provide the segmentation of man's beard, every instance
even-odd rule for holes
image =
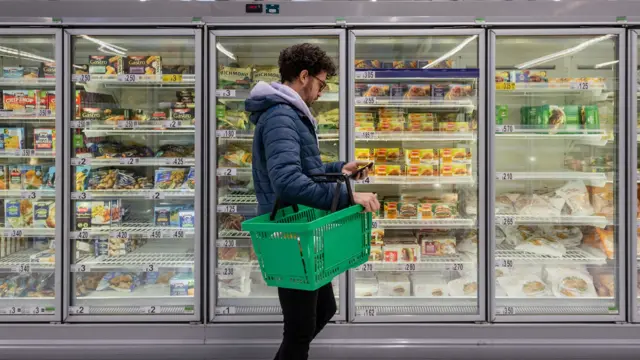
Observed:
[[[311,88],[312,84],[308,84],[302,88],[302,90],[301,97],[307,106],[309,107],[313,104],[314,100],[310,95],[311,91]]]

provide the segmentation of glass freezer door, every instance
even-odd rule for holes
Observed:
[[[494,307],[496,321],[582,321],[586,318],[607,321],[623,319],[625,299],[621,295],[624,284],[624,211],[620,203],[625,191],[624,160],[621,150],[624,140],[624,105],[624,34],[617,30],[599,30],[495,31],[491,38],[495,53],[493,67],[491,120],[494,132],[491,163],[494,180],[490,199],[495,215],[495,228],[491,229],[494,248]]]
[[[67,176],[69,253],[70,262],[68,318],[72,321],[173,321],[198,319],[199,289],[199,205],[200,139],[197,135],[200,127],[199,32],[195,30],[99,31],[74,30],[68,39],[70,54],[67,67],[71,74],[67,77],[70,87],[67,101],[65,145],[70,155]]]
[[[62,194],[61,186],[56,186],[62,157],[55,140],[61,111],[56,111],[56,98],[60,96],[61,86],[60,73],[62,58],[62,33],[55,30],[6,30],[0,30],[0,266],[0,321],[60,321],[60,264],[57,250],[61,231],[56,231],[56,224],[60,224],[61,215],[56,215],[56,203],[60,204]]]
[[[628,157],[630,166],[628,168],[628,175],[629,182],[628,187],[629,209],[628,220],[630,225],[629,228],[630,253],[628,257],[630,264],[629,268],[632,269],[629,275],[631,277],[629,298],[630,300],[631,318],[633,322],[640,322],[640,309],[639,305],[640,293],[640,277],[637,275],[640,270],[640,248],[638,245],[640,238],[640,233],[637,228],[640,218],[640,211],[638,211],[638,197],[640,193],[638,190],[639,180],[638,172],[640,168],[638,160],[638,147],[640,147],[640,135],[638,132],[638,102],[640,98],[638,95],[638,67],[640,55],[638,37],[638,29],[628,31],[629,37],[629,49],[628,53],[630,74],[629,75],[630,80],[628,97],[629,101],[629,133],[627,137],[628,141]]]
[[[482,320],[484,274],[477,269],[483,269],[484,249],[482,212],[479,208],[483,178],[483,116],[484,90],[483,82],[484,36],[481,30],[407,32],[353,31],[351,39],[351,69],[353,76],[350,116],[351,141],[350,158],[375,164],[368,178],[358,182],[355,187],[356,192],[375,192],[382,206],[374,216],[370,260],[352,272],[351,290],[355,298],[353,312],[356,321],[417,321]]]
[[[211,286],[212,306],[211,317],[216,321],[273,321],[279,319],[281,312],[276,288],[267,286],[260,272],[249,234],[240,230],[242,221],[257,216],[257,204],[251,172],[251,159],[254,125],[249,120],[248,113],[244,111],[245,102],[254,86],[259,82],[280,82],[278,59],[281,50],[296,44],[308,42],[318,45],[331,57],[338,68],[338,75],[328,80],[326,89],[318,100],[310,108],[318,122],[318,135],[322,162],[333,162],[346,159],[343,142],[345,105],[344,72],[345,67],[344,32],[340,30],[289,30],[285,31],[213,31],[211,38],[211,105],[209,112],[211,168],[216,170],[216,177],[211,177],[211,222],[211,247],[212,271]],[[344,300],[341,290],[345,275],[333,279],[334,293],[339,308],[337,318],[344,318]]]

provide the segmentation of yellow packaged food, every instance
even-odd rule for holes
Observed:
[[[370,160],[371,158],[371,153],[370,149],[366,148],[356,148],[355,151],[355,159],[358,160],[364,160],[362,161]]]
[[[364,94],[363,96],[366,97],[374,97],[389,96],[389,85],[374,84],[370,84],[372,85],[369,85],[367,90]]]
[[[451,168],[452,176],[470,176],[471,174],[471,164],[463,164],[453,163],[452,165],[451,163]]]
[[[358,132],[362,132],[375,131],[375,125],[373,121],[360,121],[356,120],[355,123],[355,131]]]
[[[432,209],[433,202],[427,201],[422,201],[418,204],[417,211],[417,218],[420,219],[429,219],[433,218],[433,214]]]
[[[401,165],[376,165],[375,167],[375,171],[374,171],[376,176],[398,176],[402,175],[402,172]]]
[[[374,148],[373,153],[373,160],[379,162],[391,162],[399,160],[400,156],[400,148]]]
[[[377,131],[396,131],[394,132],[403,131],[404,129],[405,123],[403,118],[394,118],[388,119],[384,118],[386,119],[381,119],[378,124]]]
[[[426,120],[434,121],[436,116],[432,113],[409,113],[406,118],[410,121],[428,121]]]
[[[408,165],[404,168],[406,168],[406,175],[411,177],[413,176],[417,177],[432,176],[438,176],[438,165],[434,164],[419,164],[417,165]]]
[[[371,234],[371,245],[384,245],[384,229],[372,229]]]
[[[378,114],[380,118],[387,117],[404,117],[405,113],[405,110],[401,108],[381,108],[378,110]]]
[[[417,98],[422,98],[427,97],[431,95],[431,85],[427,84],[422,84],[418,85],[409,85],[406,92],[404,94],[404,98],[406,99]]]
[[[472,156],[470,148],[444,148],[439,149],[439,153],[441,162],[443,164],[458,162],[456,163],[466,163],[472,160]]]
[[[421,164],[419,163],[430,164],[435,161],[437,162],[439,157],[438,149],[405,149],[405,160],[406,164]]]
[[[408,131],[419,132],[430,131],[434,131],[434,121],[432,120],[426,119],[428,120],[409,120],[407,125],[407,129]]]
[[[468,122],[460,121],[442,121],[438,123],[438,128],[440,132],[469,132],[471,127]]]
[[[356,112],[355,115],[355,119],[358,120],[373,121],[374,119],[374,113],[368,112]]]
[[[398,217],[398,202],[396,201],[385,201],[384,204],[384,218],[387,219],[397,219]]]

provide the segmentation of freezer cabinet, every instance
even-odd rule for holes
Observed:
[[[610,321],[624,320],[625,306],[625,175],[624,171],[625,117],[625,34],[617,29],[586,29],[582,30],[527,30],[491,32],[491,100],[489,104],[491,135],[489,166],[492,176],[489,198],[489,211],[494,213],[489,231],[493,251],[491,271],[493,295],[492,317],[497,321]]]
[[[56,99],[61,97],[62,32],[54,29],[0,29],[0,228],[0,321],[20,322],[25,321],[61,321],[61,270],[60,253],[61,225],[61,207],[56,213],[56,204],[61,204],[62,186],[56,186],[62,158],[60,148],[56,142],[56,133],[61,122],[61,112],[56,110]]]
[[[485,278],[484,271],[484,213],[480,207],[484,196],[484,67],[484,32],[480,30],[457,30],[391,31],[358,30],[350,33],[350,64],[351,80],[349,124],[350,130],[349,159],[373,163],[374,167],[368,178],[355,184],[356,192],[376,192],[382,206],[379,212],[374,215],[370,261],[350,272],[351,313],[356,322],[411,321],[479,321],[483,319]]]
[[[630,82],[628,87],[629,91],[628,96],[629,102],[627,147],[629,163],[630,164],[627,168],[629,207],[628,215],[629,243],[630,252],[628,258],[630,266],[629,279],[629,295],[631,319],[634,323],[640,321],[640,313],[638,306],[639,285],[638,271],[640,268],[640,256],[638,256],[638,233],[637,229],[639,213],[637,209],[638,203],[638,152],[639,140],[637,123],[638,99],[638,29],[628,31],[628,50],[629,76]]]
[[[210,177],[210,256],[212,266],[210,282],[210,318],[214,321],[277,321],[282,317],[276,288],[266,286],[254,254],[249,233],[241,231],[241,222],[257,215],[257,203],[251,173],[251,156],[254,126],[249,120],[244,104],[254,86],[261,81],[269,83],[280,81],[278,62],[280,51],[295,44],[309,42],[319,46],[331,57],[338,68],[338,75],[327,80],[327,86],[318,100],[311,105],[311,110],[318,122],[318,139],[323,162],[345,161],[345,113],[346,109],[345,68],[346,55],[344,30],[247,31],[213,31],[210,35],[210,77],[209,140],[209,168],[215,171],[216,177]],[[333,280],[334,293],[339,309],[336,320],[345,319],[345,274]]]
[[[64,225],[69,241],[65,250],[69,261],[67,271],[67,321],[89,322],[104,321],[195,321],[199,319],[201,286],[200,273],[201,170],[201,62],[201,31],[186,29],[154,30],[69,30],[66,35],[68,91],[65,106],[65,147],[69,154],[65,175],[65,194],[69,221]]]

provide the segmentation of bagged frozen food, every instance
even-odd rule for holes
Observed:
[[[463,210],[466,215],[473,216],[477,215],[478,199],[477,195],[477,191],[473,188],[466,188],[461,191],[463,207],[462,205]]]
[[[541,226],[540,228],[543,233],[552,237],[565,246],[565,248],[571,248],[576,247],[580,245],[582,241],[583,235],[579,227],[571,226],[567,226],[559,225],[557,226]]]
[[[604,216],[610,218],[612,218],[615,212],[615,208],[613,187],[613,183],[608,183],[603,187],[587,186],[594,212],[595,215]]]
[[[563,257],[566,253],[566,248],[560,243],[556,241],[551,237],[542,233],[538,233],[525,240],[515,247],[515,250],[528,252],[542,255],[546,255],[556,257]]]
[[[605,260],[607,256],[603,248],[602,242],[600,241],[600,237],[598,233],[592,228],[587,228],[583,233],[583,239],[582,244],[580,247],[592,255]]]
[[[262,81],[269,83],[274,82],[280,82],[280,74],[278,66],[256,66],[253,73],[253,82],[256,83]]]
[[[249,295],[251,290],[251,281],[249,272],[246,268],[234,267],[230,268],[228,274],[218,274],[218,290],[221,297],[245,297]]]
[[[601,244],[601,248],[609,259],[615,259],[615,249],[614,232],[613,227],[609,226],[604,229],[596,228],[597,236],[598,234]]]
[[[496,226],[495,229],[495,244],[498,245],[502,244],[506,239],[506,235],[500,226]]]
[[[571,215],[578,216],[588,216],[593,214],[594,210],[591,205],[588,192],[584,182],[580,181],[571,181],[555,191],[556,193],[565,200],[566,204],[569,208]]]
[[[612,297],[616,296],[615,289],[615,275],[610,272],[602,272],[594,274],[594,280],[596,289],[598,296],[603,297]]]
[[[138,274],[134,273],[118,272],[111,272],[104,275],[104,276],[100,281],[96,289],[97,291],[101,291],[110,289],[125,292],[129,292],[133,291],[136,287],[140,285],[140,280]]]
[[[382,273],[378,275],[378,285],[379,287],[378,296],[410,296],[410,282],[408,277],[406,274]]]
[[[418,274],[412,274],[410,278],[412,290],[412,295],[418,297],[444,297],[449,295],[447,283],[444,278],[440,275]]]
[[[449,296],[476,296],[478,289],[477,278],[470,276],[464,276],[462,277],[448,282],[447,287],[449,291]]]
[[[550,217],[559,216],[561,215],[561,211],[565,201],[561,198],[553,198],[544,195],[530,194],[526,194],[518,197],[514,204],[515,205],[515,209],[519,215],[539,216]]]
[[[358,278],[355,282],[355,291],[356,297],[366,297],[377,296],[379,289],[378,280],[374,277],[372,278]]]
[[[592,277],[586,272],[566,268],[562,268],[550,273],[550,279],[552,292],[557,297],[597,297],[597,296]]]
[[[524,239],[521,231],[517,227],[513,226],[507,226],[497,225],[496,228],[497,235],[496,238],[497,239],[496,243],[505,241],[508,244],[515,246],[520,244]]]
[[[252,67],[250,66],[244,68],[224,66],[223,65],[218,68],[218,84],[219,88],[228,89],[248,89],[251,83],[251,79]]]
[[[469,230],[462,233],[456,246],[458,251],[468,253],[477,254],[478,250],[478,237],[477,230]]]
[[[496,214],[514,214],[515,212],[514,202],[521,195],[514,193],[506,193],[497,196],[495,200],[495,210]]]
[[[547,285],[539,276],[532,274],[527,274],[523,275],[505,276],[497,278],[497,280],[500,285],[506,292],[508,297],[546,297],[551,295]]]

